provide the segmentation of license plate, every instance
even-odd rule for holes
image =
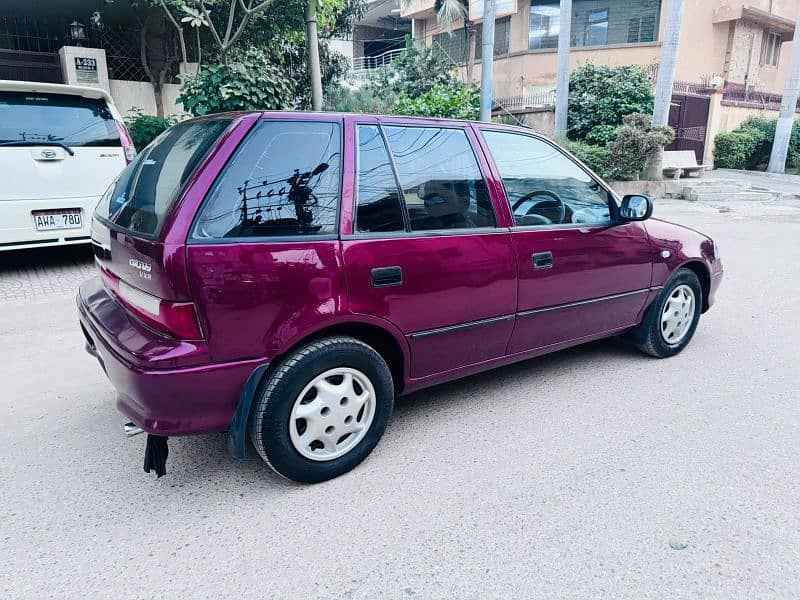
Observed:
[[[66,209],[55,211],[34,211],[32,214],[37,231],[42,231],[68,229],[78,229],[83,227],[82,215],[80,209]]]

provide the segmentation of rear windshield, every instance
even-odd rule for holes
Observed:
[[[172,127],[147,146],[123,172],[102,198],[95,211],[98,216],[134,233],[152,237],[157,234],[184,184],[218,138],[231,122],[230,120],[216,119],[183,123]]]
[[[0,143],[34,144],[38,142],[59,142],[69,146],[99,146],[104,147],[121,145],[118,128],[104,99],[94,99],[68,95],[30,92],[0,92]]]

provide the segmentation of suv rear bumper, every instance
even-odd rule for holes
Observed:
[[[155,368],[145,364],[149,362],[163,366],[175,361],[169,356],[179,352],[183,342],[175,341],[171,344],[162,336],[134,322],[103,288],[97,277],[84,283],[80,288],[77,300],[80,324],[86,339],[86,351],[96,358],[117,391],[117,408],[129,419],[148,433],[165,436],[187,435],[208,432],[220,432],[228,429],[248,378],[255,369],[266,362],[260,359],[221,363],[214,363],[172,368]],[[120,348],[119,343],[128,339],[135,340],[136,347],[143,350],[135,354]],[[102,321],[91,309],[102,302]],[[112,321],[113,337],[103,324]],[[149,341],[143,340],[143,333],[152,337]]]
[[[86,197],[39,199],[31,200],[0,200],[0,251],[60,245],[85,244],[90,242],[90,230],[93,211],[101,196],[88,196]],[[43,231],[37,231],[32,216],[32,211],[58,210],[60,209],[80,209],[82,217],[82,227],[78,228]]]

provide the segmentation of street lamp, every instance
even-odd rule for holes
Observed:
[[[82,41],[86,40],[86,35],[84,25],[75,19],[69,26],[70,37],[76,45],[80,46]]]

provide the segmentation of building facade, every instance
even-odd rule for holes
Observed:
[[[784,85],[789,66],[795,19],[800,5],[800,0],[686,0],[676,78],[683,83],[780,94]],[[659,59],[666,20],[667,0],[573,0],[570,61],[573,68],[587,62],[604,65],[639,64],[656,70]],[[494,78],[495,97],[510,98],[553,89],[555,81],[560,12],[558,0],[515,0],[511,0],[507,14],[498,17],[496,26]],[[466,34],[462,22],[450,35],[437,24],[433,0],[413,0],[403,8],[401,15],[412,20],[413,36],[418,42],[439,47],[459,66],[466,64]],[[471,14],[479,21],[482,4],[472,0]],[[480,68],[474,68],[474,78],[480,78]],[[475,59],[480,62],[479,43]]]

